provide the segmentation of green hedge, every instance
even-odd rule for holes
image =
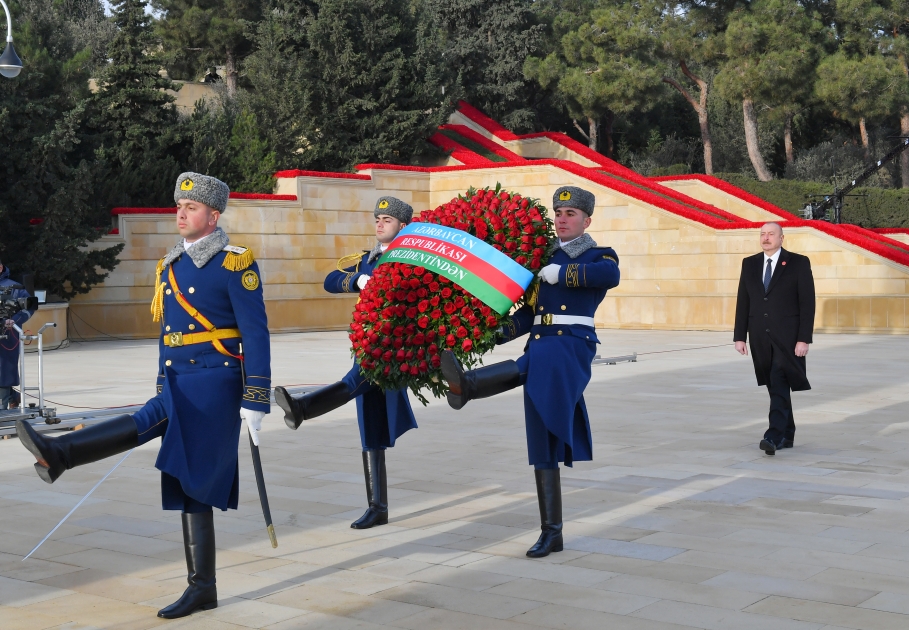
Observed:
[[[848,223],[868,228],[887,227],[909,227],[909,189],[856,188],[851,194],[866,195],[862,197],[847,197],[844,204],[842,221]],[[744,175],[732,173],[721,173],[716,176],[800,217],[802,209],[810,199],[805,196],[811,194],[830,194],[832,187],[822,183],[791,180],[775,180],[768,182],[762,182]]]

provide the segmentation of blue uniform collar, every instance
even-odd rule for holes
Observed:
[[[225,232],[219,226],[214,232],[187,250],[185,248],[182,240],[170,250],[164,259],[163,266],[165,268],[186,252],[197,268],[201,268],[211,260],[216,254],[224,249],[229,243],[229,238]]]
[[[574,259],[590,249],[597,246],[596,242],[588,234],[584,233],[583,235],[563,245],[557,238],[554,245],[554,250],[562,249],[570,258]]]

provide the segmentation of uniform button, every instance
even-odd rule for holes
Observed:
[[[171,327],[170,326],[166,326],[165,330],[168,331],[172,330],[171,329]]]
[[[229,363],[227,362],[224,363],[225,366],[229,366]]]
[[[766,329],[765,332],[770,333],[770,329]]]
[[[191,359],[189,362],[192,364],[195,364],[196,362],[196,361]]]
[[[586,337],[584,338],[589,340],[589,336],[584,336]]]
[[[566,305],[561,305],[561,307],[560,307],[562,311],[565,311],[567,309]]]
[[[539,308],[539,312],[540,311],[542,312],[544,309],[541,305]]]
[[[166,360],[165,363],[166,366],[170,366],[172,365],[172,361],[170,360]]]
[[[189,290],[188,290],[190,294],[194,293],[195,291],[194,287],[189,287]]]
[[[170,295],[172,293],[171,289],[167,289],[166,292],[167,295]]]
[[[766,297],[763,298],[764,301],[768,301],[768,298]]]
[[[563,331],[562,330],[558,330],[557,333],[557,335],[562,335],[563,333]]]
[[[766,312],[764,315],[765,318],[769,316]]]
[[[539,333],[538,335],[537,333],[534,338],[537,339],[541,338],[540,337]]]
[[[193,324],[191,324],[188,326],[189,330],[195,330],[195,325]]]

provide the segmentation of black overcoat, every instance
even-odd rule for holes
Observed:
[[[807,379],[805,358],[795,356],[794,352],[797,342],[812,343],[815,308],[815,294],[813,277],[808,257],[782,249],[767,292],[765,293],[762,280],[764,261],[763,252],[743,259],[736,306],[734,341],[749,341],[758,385],[763,386],[769,383],[773,349],[783,357],[786,375],[793,392],[811,389]]]

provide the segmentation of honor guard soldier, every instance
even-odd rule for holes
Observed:
[[[507,361],[465,372],[451,351],[442,354],[443,375],[449,386],[448,401],[454,409],[461,409],[469,400],[488,397],[524,385],[525,421],[529,463],[534,466],[542,533],[526,555],[530,557],[541,557],[563,550],[561,497],[559,461],[571,466],[574,461],[592,460],[592,442],[588,416],[583,394],[591,376],[591,367],[598,341],[594,326],[594,313],[609,289],[619,285],[620,276],[617,253],[611,248],[599,247],[585,231],[590,224],[595,204],[594,194],[568,185],[556,191],[553,202],[558,240],[549,264],[540,271],[537,296],[530,290],[524,307],[515,312],[503,328],[500,344],[530,333],[524,355],[516,361]]]
[[[51,484],[66,470],[132,449],[155,438],[162,438],[156,466],[160,471],[163,509],[181,511],[189,584],[181,599],[157,612],[159,617],[174,618],[217,607],[215,572],[215,539],[212,508],[236,509],[238,505],[238,439],[243,418],[256,444],[263,416],[269,411],[270,379],[269,335],[259,270],[248,247],[230,245],[228,236],[216,225],[228,202],[229,186],[215,178],[190,172],[179,175],[175,191],[177,228],[183,238],[158,264],[152,311],[154,320],[161,322],[157,395],[133,415],[124,415],[57,438],[41,437],[27,422],[17,422],[17,430],[23,443],[39,461],[34,465],[42,479]]]
[[[417,427],[406,389],[385,391],[367,381],[360,371],[357,362],[341,381],[294,399],[283,387],[275,387],[275,401],[285,412],[285,422],[291,429],[297,429],[304,420],[308,420],[338,408],[352,399],[356,401],[368,505],[366,512],[350,526],[356,529],[365,529],[388,523],[388,504],[385,450],[394,446],[396,439],[409,430]],[[339,260],[335,271],[330,272],[324,282],[324,289],[331,293],[359,293],[369,281],[378,260],[403,227],[412,220],[413,207],[398,199],[386,195],[377,201],[374,212],[377,243],[371,251],[356,252]]]

